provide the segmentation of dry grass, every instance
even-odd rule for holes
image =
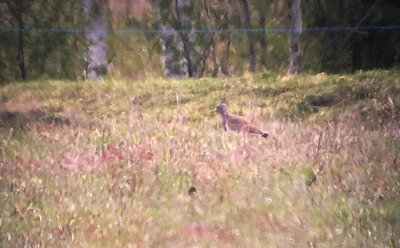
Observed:
[[[1,86],[0,157],[0,246],[7,247],[330,247],[398,247],[400,243],[400,177],[399,173],[400,137],[398,123],[400,100],[397,95],[400,84],[398,71],[375,71],[342,76],[328,75],[305,75],[292,78],[244,78],[173,81],[157,80],[126,82],[112,80],[96,83],[45,81]],[[258,121],[272,136],[266,140],[253,136],[223,132],[218,117],[209,112],[223,98],[228,98],[232,112],[256,117]],[[197,192],[189,196],[188,191],[193,185]]]

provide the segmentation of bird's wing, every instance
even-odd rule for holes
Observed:
[[[248,121],[243,118],[239,116],[232,115],[228,115],[226,119],[227,119],[227,123],[230,129],[234,131],[240,131],[244,129],[245,128],[250,125]]]
[[[240,116],[230,115],[229,117],[228,115],[227,121],[230,129],[236,131],[242,131],[251,133],[256,134],[264,134],[264,132],[254,125],[253,125],[248,121],[242,117]]]
[[[258,128],[254,126],[250,125],[246,126],[248,127],[245,127],[245,131],[246,131],[250,133],[258,134],[262,134],[265,132],[263,132]]]
[[[234,115],[229,115],[227,118],[227,119],[230,123],[243,125],[249,125],[249,122],[244,118],[240,116]]]

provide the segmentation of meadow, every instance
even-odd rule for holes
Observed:
[[[400,70],[359,71],[345,75],[305,74],[290,77],[267,73],[233,78],[172,80],[159,78],[134,81],[110,78],[97,82],[41,80],[0,85],[0,247],[400,247]],[[271,134],[268,138],[224,131],[214,107],[222,101],[226,101],[231,113],[246,116]]]

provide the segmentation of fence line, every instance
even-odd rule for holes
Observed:
[[[400,25],[392,25],[390,26],[371,26],[349,27],[317,27],[303,28],[301,32],[305,33],[339,32],[358,31],[400,31]],[[261,33],[267,33],[278,34],[295,32],[298,33],[297,29],[280,28],[260,29],[209,29],[203,28],[205,29],[179,30],[175,30],[171,29],[170,31],[185,33],[242,33],[246,32]],[[12,28],[0,28],[0,33],[15,32],[24,31],[22,32],[39,33],[66,33],[79,34],[84,33],[92,29],[79,28],[75,29],[75,28],[28,28],[24,29]],[[107,29],[108,32],[119,33],[123,33],[156,34],[162,32],[167,32],[170,30],[152,29],[128,29],[130,28],[123,29],[117,28],[115,29]]]

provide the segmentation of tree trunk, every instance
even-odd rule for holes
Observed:
[[[18,64],[20,71],[22,81],[27,79],[27,72],[25,64],[24,45],[24,36],[25,28],[23,19],[22,14],[22,12],[21,11],[18,15],[17,19],[18,25],[18,55],[17,53]]]
[[[86,37],[88,44],[86,55],[86,78],[90,80],[95,80],[102,79],[107,72],[107,29],[106,6],[106,0],[84,0],[84,10],[87,16],[89,22],[89,26],[86,31]]]
[[[210,42],[211,58],[213,66],[213,68],[211,74],[212,77],[216,77],[218,75],[219,71],[219,65],[217,59],[217,49],[216,44],[215,33],[212,33],[211,35]],[[209,6],[207,2],[207,0],[203,0],[204,9],[207,17],[208,23],[207,27],[208,26],[211,29],[219,29],[218,24],[217,26],[218,28],[214,25],[210,15],[210,11]],[[204,66],[203,67],[203,73],[206,66],[205,65],[207,61],[206,62],[206,58],[203,62]]]
[[[224,5],[225,9],[224,13],[219,19],[220,22],[221,21],[220,29],[224,29],[229,31],[225,33],[221,33],[219,36],[221,42],[225,44],[225,49],[221,49],[221,55],[219,56],[220,60],[220,65],[221,73],[227,76],[231,75],[231,70],[230,57],[232,40],[231,33],[229,30],[230,28],[231,17],[229,12],[227,11],[228,7],[229,7],[226,1]]]
[[[255,50],[253,33],[250,31],[251,27],[251,22],[249,6],[248,0],[241,0],[244,12],[244,22],[246,30],[248,40],[249,54],[249,71],[254,73],[256,64],[255,55]]]
[[[157,0],[158,10],[157,16],[158,18],[160,32],[159,35],[161,51],[161,61],[163,65],[164,69],[164,75],[167,77],[179,78],[183,78],[188,77],[188,62],[184,55],[184,42],[183,44],[180,34],[176,30],[176,23],[179,23],[179,21],[175,19],[172,13],[170,0]]]
[[[220,57],[220,63],[221,73],[228,77],[232,73],[230,61],[231,45],[231,37],[228,35],[226,38],[226,40],[224,42],[226,48],[222,52],[221,56]]]
[[[186,59],[182,58],[183,48],[183,44],[178,35],[178,34],[174,28],[167,24],[162,24],[160,27],[160,35],[161,57],[161,61],[164,67],[164,75],[167,77],[179,78],[183,78],[188,76],[188,67]]]
[[[196,36],[193,30],[193,22],[192,18],[194,6],[193,0],[176,0],[175,4],[176,8],[176,12],[178,19],[178,30],[186,30],[179,32],[183,45],[183,55],[186,60],[187,64],[188,77],[193,77],[197,75],[197,71],[195,67],[196,62],[199,59],[197,55],[196,57],[194,43],[195,45]]]
[[[25,27],[23,15],[25,11],[27,11],[32,3],[31,1],[17,0],[6,0],[8,1],[4,1],[8,9],[17,22],[18,34],[17,57],[18,66],[20,71],[21,79],[26,81],[27,77],[27,72],[25,64],[25,55],[24,51],[25,45],[24,41]]]
[[[259,41],[261,49],[260,63],[264,66],[265,69],[267,69],[267,46],[266,33],[265,31],[260,33]],[[266,18],[264,12],[264,10],[260,10],[261,14],[260,12],[259,23],[260,28],[265,29],[266,22]]]
[[[289,65],[287,73],[290,74],[297,74],[301,69],[301,62],[303,54],[299,44],[300,42],[300,35],[302,32],[302,19],[301,4],[301,0],[286,0],[287,5],[288,9],[288,19],[289,29],[288,42],[290,49],[289,61]]]

